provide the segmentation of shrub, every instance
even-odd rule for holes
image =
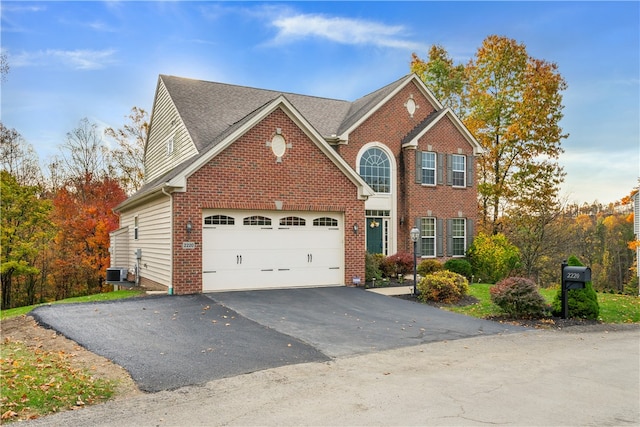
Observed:
[[[473,274],[481,280],[485,282],[496,283],[509,275],[520,263],[520,252],[518,248],[510,243],[504,234],[499,233],[491,236],[481,232],[474,239],[467,252],[467,256],[472,266]]]
[[[379,280],[383,277],[380,269],[380,264],[383,257],[379,254],[374,254],[366,253],[365,258],[365,282],[370,282],[374,279]]]
[[[417,273],[424,277],[424,276],[434,273],[443,269],[442,264],[438,261],[434,259],[425,259],[418,264],[417,269]]]
[[[472,275],[472,267],[470,263],[465,259],[448,259],[444,264],[444,269],[447,270],[452,271],[459,274],[464,276],[468,279],[470,279]]]
[[[584,289],[574,289],[568,290],[568,310],[567,317],[573,317],[596,320],[599,315],[599,305],[597,299],[597,295],[592,286],[592,282],[587,282]],[[557,316],[561,315],[562,311],[562,290],[560,286],[552,304],[553,314]],[[583,266],[576,256],[571,256],[566,263],[570,266]]]
[[[413,257],[411,254],[404,252],[400,252],[385,258],[381,261],[380,266],[382,273],[385,277],[394,278],[399,275],[403,276],[412,272],[413,270]]]
[[[545,300],[539,292],[536,283],[529,279],[520,277],[511,277],[502,280],[497,284],[490,288],[490,293],[491,301],[509,316],[517,318],[537,318],[544,317],[549,313],[549,308]]]
[[[454,272],[446,270],[442,270],[426,276],[420,280],[417,286],[419,293],[419,299],[423,301],[432,301],[450,304],[455,303],[459,301],[468,294],[469,290],[468,280],[463,276]]]

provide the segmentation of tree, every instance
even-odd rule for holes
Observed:
[[[144,151],[149,125],[147,112],[143,109],[134,106],[129,116],[130,123],[119,129],[107,128],[104,134],[115,140],[119,147],[109,151],[110,172],[118,176],[122,186],[129,195],[136,191],[142,186],[144,178]]]
[[[26,143],[22,136],[14,129],[9,129],[0,122],[0,161],[2,170],[9,172],[22,185],[38,185],[41,181],[41,172],[37,155],[31,145]]]
[[[109,233],[118,228],[118,217],[112,210],[127,197],[116,179],[104,176],[100,181],[88,177],[80,181],[82,186],[73,185],[65,186],[58,190],[53,200],[53,218],[59,228],[54,242],[56,249],[56,270],[53,275],[53,279],[56,284],[56,299],[65,298],[73,294],[89,294],[102,291],[109,262]]]
[[[497,234],[501,229],[501,218],[507,208],[518,203],[516,188],[523,188],[523,182],[544,177],[557,186],[564,180],[564,174],[557,161],[562,151],[561,142],[567,135],[563,134],[559,124],[562,114],[562,92],[567,86],[556,65],[527,55],[526,46],[506,37],[491,35],[485,39],[475,55],[464,68],[464,85],[445,85],[443,77],[455,69],[442,48],[431,49],[429,59],[426,63],[414,55],[411,68],[420,70],[423,65],[427,72],[421,74],[427,86],[441,89],[434,89],[435,93],[446,94],[454,89],[461,91],[448,96],[452,101],[459,98],[461,105],[459,115],[466,126],[485,149],[485,154],[478,162],[480,209],[483,229],[492,234]],[[460,79],[453,73],[456,82]]]
[[[467,252],[467,256],[473,269],[473,274],[480,280],[495,283],[509,276],[511,272],[518,268],[520,264],[520,254],[519,249],[510,243],[504,234],[489,235],[481,231],[476,237]]]
[[[100,179],[105,173],[104,145],[96,124],[90,122],[86,117],[80,120],[79,126],[67,134],[66,141],[61,147],[62,156],[61,160],[65,167],[69,179],[79,188],[83,188],[95,178]]]
[[[49,220],[50,202],[39,197],[41,190],[38,186],[29,186],[21,185],[9,172],[2,170],[0,174],[0,191],[2,195],[2,202],[0,206],[1,236],[1,256],[0,273],[2,288],[2,298],[1,305],[2,309],[11,308],[13,303],[14,279],[21,277],[32,276],[39,273],[35,260],[36,260],[42,240],[46,238],[53,226]]]

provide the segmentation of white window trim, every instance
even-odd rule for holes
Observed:
[[[463,236],[456,236],[453,234],[453,230],[451,230],[452,245],[453,245],[451,249],[452,257],[458,258],[462,258],[466,256],[467,248],[467,218],[454,218],[452,222],[459,221],[463,221],[463,226],[462,228],[463,232]],[[454,243],[457,239],[462,239],[463,245],[463,253],[458,255],[453,253],[455,245]]]
[[[428,151],[421,151],[421,171],[426,169],[431,171],[431,168],[424,168],[422,161],[425,154],[430,154],[434,156],[433,178],[433,183],[425,183],[423,179],[423,174],[420,179],[422,186],[435,187],[438,181],[437,171],[438,163],[438,156],[436,152]]]
[[[420,238],[421,250],[420,252],[421,258],[436,258],[437,254],[437,221],[435,217],[421,217],[420,220],[420,231],[421,233]],[[422,221],[426,219],[433,221],[433,236],[426,236],[422,235]],[[422,250],[422,241],[425,239],[432,239],[433,243],[433,255],[425,255]]]
[[[467,166],[466,161],[467,163],[467,159],[465,155],[457,154],[453,154],[451,158],[452,160],[451,171],[452,169],[452,186],[456,188],[466,188],[467,180],[466,172]],[[452,166],[456,163],[452,161],[457,157],[461,157],[463,160],[463,166],[462,170],[457,170]],[[463,182],[461,185],[457,185],[453,182],[455,182],[455,173],[458,172],[462,172],[463,176]]]

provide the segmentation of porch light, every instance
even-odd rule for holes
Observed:
[[[189,220],[186,225],[186,230],[187,234],[190,234],[192,232],[193,226],[191,221]]]
[[[416,258],[417,246],[417,242],[420,236],[420,231],[417,227],[413,227],[410,231],[410,237],[413,243],[413,294],[417,296],[417,265]]]
[[[355,234],[359,233],[358,232],[358,227],[357,223],[354,223],[353,228],[354,235]]]

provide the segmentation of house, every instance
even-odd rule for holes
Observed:
[[[442,260],[463,256],[474,235],[477,207],[474,157],[482,154],[482,148],[451,110],[443,107],[415,74],[411,74],[352,102],[163,75],[159,76],[145,150],[145,186],[115,209],[120,216],[120,228],[111,234],[111,265],[143,286],[156,287],[180,294],[225,290],[302,286],[351,285],[365,280],[365,252],[388,254],[413,251],[409,231],[416,225],[422,233],[417,246],[420,256]]]

